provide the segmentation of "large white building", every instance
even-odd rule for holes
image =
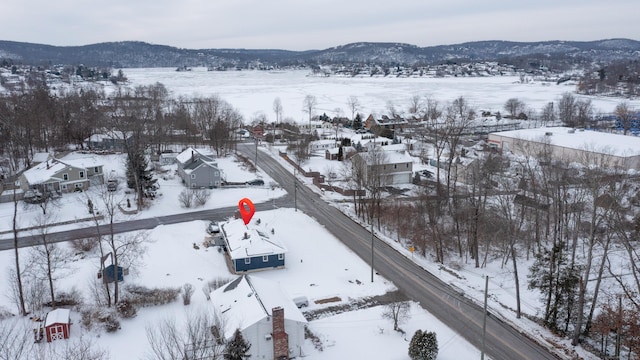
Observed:
[[[515,154],[537,156],[547,148],[552,158],[563,161],[587,163],[600,166],[615,167],[626,169],[640,170],[640,137],[630,136],[564,127],[546,127],[548,128],[525,129],[492,133],[489,134],[488,143],[492,146]]]

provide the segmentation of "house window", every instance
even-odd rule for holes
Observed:
[[[79,189],[83,188],[83,184],[81,183],[76,183],[74,184],[75,188],[81,188]]]
[[[80,171],[79,174],[79,178],[82,179],[85,177],[85,173],[84,171]]]
[[[94,167],[94,173],[99,173],[99,167]]]
[[[263,256],[262,258],[263,262],[268,262],[269,260],[269,256]]]
[[[397,164],[394,164],[394,169],[397,169]]]
[[[251,258],[245,258],[244,261],[245,265],[246,263],[247,265],[251,263]]]
[[[66,184],[62,184],[61,188],[63,189],[61,190],[66,190],[67,189],[67,185]]]
[[[409,168],[409,163],[407,163],[406,166],[406,168]]]
[[[196,174],[192,174],[190,175],[191,179],[196,179]]]
[[[278,260],[284,260],[284,254],[280,253],[282,254],[278,254]]]
[[[69,177],[67,173],[64,173],[63,175],[63,179],[64,181],[68,181],[69,179]]]
[[[220,174],[217,170],[214,174],[214,176],[219,176]]]

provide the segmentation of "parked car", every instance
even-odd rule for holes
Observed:
[[[308,298],[307,297],[303,295],[298,295],[300,296],[295,296],[293,299],[293,301],[299,309],[300,308],[307,307],[309,304]]]
[[[118,181],[113,179],[109,180],[108,179],[107,186],[107,190],[111,192],[116,191],[118,187]]]
[[[211,235],[216,235],[220,233],[220,228],[217,221],[211,221],[207,227],[207,233],[209,233]]]
[[[261,179],[256,179],[247,182],[247,185],[256,186],[263,186],[265,184],[263,180]]]

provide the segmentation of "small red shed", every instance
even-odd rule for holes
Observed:
[[[70,309],[55,309],[48,313],[45,319],[45,330],[47,342],[51,342],[56,340],[69,338],[70,330]]]

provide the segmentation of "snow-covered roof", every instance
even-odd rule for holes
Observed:
[[[99,166],[103,166],[103,163],[98,156],[89,155],[78,153],[71,153],[57,160],[62,162],[75,167],[82,168],[86,169]]]
[[[36,165],[29,169],[22,174],[29,184],[40,184],[48,181],[55,177],[56,174],[62,171],[70,165],[66,164],[57,160],[53,159],[53,160],[46,161]]]
[[[45,161],[49,159],[51,156],[51,154],[46,152],[38,152],[40,153],[35,153],[33,156],[32,162],[36,163],[40,163]]]
[[[58,323],[69,323],[70,315],[70,310],[68,309],[57,309],[50,311],[47,315],[45,321],[45,327],[48,326]]]
[[[199,148],[194,148],[190,147],[178,154],[176,157],[176,161],[181,162],[179,163],[184,163],[191,159],[194,154],[196,155],[200,155],[206,157],[213,158],[214,154],[211,150],[207,149]]]
[[[374,150],[363,153],[359,153],[362,158],[366,161],[367,165],[385,165],[403,163],[412,163],[413,159],[405,150],[399,151],[395,151]],[[377,160],[374,151],[381,157]]]
[[[306,323],[306,320],[289,295],[284,292],[279,283],[255,276],[244,275],[223,286],[211,292],[211,301],[215,309],[221,314],[225,323],[225,338],[231,337],[236,329],[243,330],[265,318],[272,315],[272,309],[276,307],[283,307],[285,319]]]
[[[332,155],[337,155],[339,152],[340,147],[337,147],[329,149],[325,150],[327,151]],[[350,146],[343,146],[343,153],[345,153],[345,154],[352,151],[356,151],[354,147]]]
[[[498,132],[493,134],[500,136],[538,142],[548,141],[552,145],[581,150],[586,150],[605,153],[624,157],[640,155],[640,137],[628,136],[617,134],[600,132],[589,130],[576,129],[565,127],[544,127],[546,128],[526,129]]]
[[[233,259],[241,259],[253,257],[287,253],[286,247],[273,235],[270,232],[264,225],[257,224],[257,218],[255,215],[252,220],[247,226],[242,219],[234,219],[221,225],[228,247],[229,256]]]

